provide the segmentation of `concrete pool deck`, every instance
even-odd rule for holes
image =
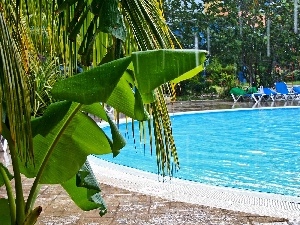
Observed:
[[[248,224],[283,225],[300,224],[300,202],[298,197],[291,197],[246,191],[228,188],[215,187],[173,178],[164,182],[159,181],[157,174],[151,174],[101,161],[91,156],[89,160],[102,189],[103,197],[108,207],[108,212],[104,217],[100,218],[97,211],[83,212],[71,201],[65,191],[58,185],[44,185],[41,190],[36,205],[41,205],[43,210],[37,224],[89,224],[93,225],[100,224],[116,225],[121,224],[170,224],[174,225],[189,224],[197,224],[236,225]],[[253,103],[238,103],[233,106],[231,102],[201,101],[177,102],[169,106],[171,112],[201,110],[212,109],[247,108],[252,107]],[[32,180],[24,178],[23,183],[25,188],[24,192],[28,193]],[[5,195],[5,187],[0,187],[0,199]],[[0,159],[2,163],[5,159],[4,154],[0,151]],[[277,106],[282,106],[287,103],[277,103]]]

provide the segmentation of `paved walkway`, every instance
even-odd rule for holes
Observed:
[[[186,183],[175,179],[170,183],[167,182],[163,183],[157,181],[157,176],[146,175],[141,172],[127,170],[106,164],[90,158],[93,168],[100,183],[104,198],[108,207],[108,212],[104,217],[100,218],[96,211],[84,212],[79,209],[69,198],[65,191],[59,185],[47,185],[42,187],[41,192],[38,198],[36,205],[40,205],[44,208],[37,224],[94,224],[107,224],[111,225],[124,224],[137,224],[141,225],[156,224],[170,224],[174,225],[191,224],[214,224],[219,225],[223,224],[234,225],[251,224],[256,225],[263,224],[267,225],[300,224],[292,221],[300,219],[298,202],[298,198],[288,199],[278,199],[278,196],[273,196],[257,195],[245,192],[242,193],[232,192],[227,189],[216,189],[200,187],[190,182]],[[178,111],[209,109],[216,107],[214,102],[194,102],[182,103],[178,102],[172,106],[173,110]],[[25,189],[25,193],[28,193],[32,180],[24,178],[23,182]],[[230,103],[218,104],[224,108],[229,108],[233,107]],[[233,106],[235,107],[249,107],[248,103],[242,103]],[[0,189],[0,198],[5,196],[5,190],[2,186]],[[4,153],[0,153],[0,160],[5,161]],[[187,109],[179,110],[183,108]]]
[[[191,204],[159,197],[149,194],[145,194],[128,190],[105,184],[110,180],[101,180],[101,187],[106,204],[108,208],[108,213],[102,217],[99,216],[97,211],[83,212],[71,201],[65,191],[59,185],[47,185],[42,188],[36,204],[42,206],[43,210],[37,224],[44,225],[54,225],[75,224],[96,225],[100,224],[115,225],[126,224],[149,225],[186,225],[184,224],[195,225],[202,224],[221,225],[266,224],[272,224],[276,225],[283,224],[287,225],[286,218],[270,217],[228,210],[195,204]],[[28,179],[24,179],[23,182],[26,190],[32,182]],[[4,191],[2,187],[0,190],[0,197],[2,197]],[[152,185],[143,184],[151,188]]]

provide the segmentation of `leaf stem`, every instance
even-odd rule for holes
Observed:
[[[73,104],[77,104],[70,115],[68,117],[66,121],[63,125],[60,131],[56,137],[55,138],[43,161],[35,179],[30,191],[30,193],[27,200],[26,207],[26,214],[32,208],[36,194],[37,188],[38,190],[38,185],[48,162],[56,146],[65,130],[68,126],[71,121],[79,110],[81,108],[82,104],[77,103],[73,103]]]
[[[12,139],[9,130],[4,123],[2,123],[3,131],[2,135],[6,138],[9,147],[13,169],[15,183],[16,201],[15,199],[16,205],[16,222],[17,224],[21,224],[24,222],[25,218],[25,204],[22,186],[22,181],[21,176],[18,159],[17,153],[15,147],[15,143]]]
[[[18,159],[16,151],[14,145],[9,144],[9,148],[10,150],[12,163],[14,174],[15,183],[16,199],[16,208],[17,224],[21,224],[24,222],[25,216],[25,204],[22,186],[22,182]]]
[[[0,174],[2,175],[6,188],[8,198],[10,209],[11,224],[15,224],[16,222],[16,206],[14,196],[12,189],[12,187],[10,181],[2,164],[0,166]]]

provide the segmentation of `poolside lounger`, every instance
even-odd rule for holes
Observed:
[[[265,94],[259,92],[258,93],[256,88],[251,88],[247,91],[244,90],[240,88],[236,87],[230,90],[230,93],[235,103],[240,99],[243,98],[253,99],[256,103],[260,102],[262,98]]]
[[[292,89],[293,93],[295,94],[295,98],[296,100],[300,100],[300,86],[294,86]]]
[[[265,87],[261,87],[260,91],[265,94],[265,100],[267,100],[271,99],[273,101],[277,100],[276,99],[280,94],[277,92],[269,88]]]
[[[244,97],[248,98],[251,96],[245,92],[247,91],[244,91],[243,89],[235,87],[236,88],[232,88],[230,91],[230,93],[235,103],[236,102],[241,98],[245,98]]]
[[[296,94],[291,91],[289,91],[289,90],[286,83],[284,82],[276,82],[275,85],[276,91],[281,95],[284,100],[293,100],[296,96]]]
[[[250,87],[247,92],[247,93],[251,94],[252,99],[257,103],[261,102],[261,101],[265,95],[265,94],[259,91],[258,91],[256,87]]]
[[[300,94],[300,86],[294,86],[292,89],[294,93],[299,94]]]

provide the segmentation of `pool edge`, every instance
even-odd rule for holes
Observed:
[[[280,217],[295,221],[300,221],[300,198],[296,197],[243,190],[224,187],[213,186],[190,181],[173,178],[170,180],[160,181],[158,175],[111,163],[93,156],[89,156],[88,159],[99,182],[128,190],[159,197],[174,201],[179,201],[194,204],[202,205],[224,209],[267,216]]]

